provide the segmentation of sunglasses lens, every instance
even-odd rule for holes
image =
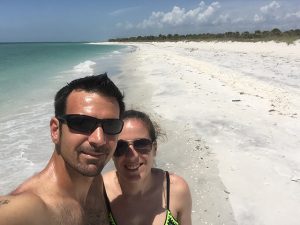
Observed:
[[[123,127],[123,121],[119,119],[106,119],[102,121],[102,126],[103,130],[106,134],[113,135],[120,133]]]
[[[91,117],[76,115],[71,115],[66,118],[68,126],[72,129],[76,131],[86,133],[90,133],[96,128],[97,124],[97,119]]]
[[[119,157],[125,154],[126,154],[127,151],[129,146],[128,147],[128,143],[125,141],[119,140],[117,144],[117,145],[114,155],[115,157]]]
[[[152,141],[148,139],[138,139],[133,142],[134,148],[139,152],[143,154],[148,153],[150,150],[151,152],[152,145]]]
[[[148,139],[145,138],[141,139],[137,139],[132,142],[134,150],[141,154],[145,154],[149,153],[152,149],[152,141]],[[119,140],[117,144],[116,150],[114,154],[115,157],[119,157],[126,154],[128,151],[129,146],[129,142],[123,140]]]
[[[119,119],[99,119],[92,117],[84,115],[80,115],[70,114],[63,117],[62,117],[67,123],[67,124],[72,130],[83,133],[90,134],[99,126],[101,126],[104,132],[105,133],[111,135],[115,135],[121,132],[121,131],[123,127],[123,121]]]

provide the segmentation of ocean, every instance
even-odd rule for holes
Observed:
[[[42,169],[48,161],[53,151],[53,145],[51,141],[49,129],[49,122],[54,113],[53,101],[55,93],[68,82],[76,78],[107,72],[110,78],[120,73],[120,65],[125,54],[130,51],[130,47],[124,46],[90,43],[0,43],[0,147],[0,195],[6,194],[27,178]]]

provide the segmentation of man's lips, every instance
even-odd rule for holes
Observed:
[[[107,153],[103,151],[99,152],[91,151],[84,151],[80,152],[83,153],[83,154],[95,157],[100,157],[107,154]]]
[[[88,156],[96,157],[100,157],[104,155],[108,155],[110,152],[111,151],[107,148],[103,147],[96,148],[90,147],[85,147],[82,146],[76,150],[81,154],[90,155]]]

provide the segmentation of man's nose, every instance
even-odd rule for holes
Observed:
[[[98,126],[89,136],[88,140],[92,146],[98,147],[104,145],[106,142],[106,137],[104,132],[101,126]]]

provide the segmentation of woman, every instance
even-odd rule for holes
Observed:
[[[188,185],[182,177],[153,167],[157,149],[157,143],[158,129],[153,124],[149,117],[145,113],[133,110],[125,111],[123,118],[124,124],[123,129],[119,136],[119,140],[113,158],[116,169],[116,171],[110,171],[104,175],[104,185],[105,183],[107,205],[109,212],[110,224],[115,225],[175,225],[179,224],[184,225],[191,225],[191,213],[192,201]]]

